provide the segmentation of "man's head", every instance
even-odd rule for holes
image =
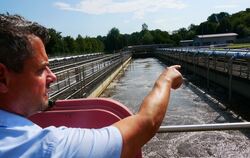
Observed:
[[[56,76],[51,72],[48,66],[48,58],[45,50],[44,43],[48,38],[48,33],[46,29],[38,24],[27,21],[21,17],[16,15],[14,16],[4,15],[0,14],[0,103],[1,101],[0,108],[22,115],[27,116],[39,111],[46,109],[48,105],[48,93],[49,85],[56,80]]]
[[[49,37],[47,29],[36,23],[32,23],[32,22],[26,20],[20,16],[16,15],[10,16],[12,15],[8,15],[0,14],[0,63],[2,63],[10,69],[16,72],[20,72],[22,69],[24,60],[32,56],[33,52],[29,41],[28,38],[29,35],[33,34],[37,36],[45,43],[49,38]]]

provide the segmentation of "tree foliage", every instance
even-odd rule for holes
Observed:
[[[170,34],[166,31],[163,31],[158,29],[154,30],[150,30],[147,24],[145,23],[142,24],[142,28],[140,32],[134,32],[130,34],[121,34],[118,28],[114,27],[110,30],[106,36],[97,36],[96,38],[88,37],[83,37],[79,34],[75,39],[69,36],[63,37],[61,36],[61,32],[57,32],[57,31],[53,29],[49,29],[50,36],[50,40],[46,47],[47,51],[49,55],[76,54],[81,54],[88,53],[99,52],[103,51],[112,53],[117,51],[127,46],[132,45],[155,44],[165,44],[178,45],[180,40],[184,40],[193,39],[196,35],[234,32],[238,34],[238,38],[244,38],[250,36],[250,7],[244,11],[239,12],[231,15],[225,12],[211,14],[207,19],[208,20],[203,22],[198,25],[191,24],[188,28],[181,28],[174,31]]]
[[[76,39],[70,36],[63,37],[61,36],[61,32],[57,32],[57,31],[53,29],[49,29],[50,39],[48,43],[46,45],[46,50],[49,55],[52,56],[71,55],[84,54],[88,53],[103,52],[105,47],[103,42],[102,39],[98,38],[94,38],[86,37],[85,38],[80,35],[78,35]]]
[[[105,38],[105,43],[106,49],[107,51],[112,52],[116,50],[120,50],[119,49],[123,48],[122,36],[121,35],[119,29],[118,29],[114,27],[114,28],[111,29],[107,35],[106,40]]]
[[[53,29],[49,29],[50,39],[46,46],[47,52],[50,56],[52,54],[61,55],[59,54],[64,52],[63,47],[63,43],[62,39],[61,32],[55,32],[57,31]]]

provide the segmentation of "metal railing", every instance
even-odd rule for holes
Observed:
[[[73,60],[71,59],[65,59],[67,60],[63,59],[63,60],[59,62],[58,60],[56,63],[56,64],[53,62],[49,65],[54,65],[51,69],[53,72],[57,72],[63,70],[77,66],[94,61],[108,57],[110,57],[113,55],[109,54],[106,55],[104,54],[101,55],[88,57],[89,58],[84,58],[80,57],[79,59],[77,58]],[[57,65],[56,67],[55,65]],[[83,60],[80,60],[81,59]]]
[[[158,133],[178,132],[189,132],[204,131],[208,131],[225,130],[237,130],[246,129],[250,129],[250,122],[240,122],[236,123],[226,123],[214,124],[210,124],[192,125],[176,125],[164,126],[160,126]]]
[[[177,60],[182,63],[187,64],[192,64],[193,66],[194,71],[197,66],[205,67],[208,71],[210,70],[214,70],[222,72],[226,74],[246,79],[250,80],[250,52],[248,51],[240,51],[224,50],[220,50],[200,49],[202,48],[197,49],[191,48],[193,49],[183,49],[179,48],[179,49],[164,48],[160,48],[156,50],[156,53],[164,55],[176,60]]]
[[[49,59],[50,67],[53,71],[54,68],[56,68],[67,65],[78,62],[87,61],[85,60],[93,59],[99,57],[101,57],[105,54],[101,53],[94,53],[90,54],[86,54],[73,56],[60,57],[56,57],[52,58]]]
[[[206,86],[209,90],[211,81],[212,82],[216,83],[227,89],[228,89],[228,100],[231,101],[233,92],[237,92],[239,94],[248,98],[250,97],[249,93],[247,92],[250,87],[250,52],[248,51],[219,50],[201,49],[202,48],[197,49],[191,48],[193,49],[186,49],[188,48],[183,49],[179,48],[180,49],[172,48],[160,48],[155,51],[156,56],[157,56],[173,63],[182,65],[185,71],[189,71],[196,75],[202,76],[205,80]]]
[[[53,84],[51,86],[49,94],[51,100],[59,99],[82,98],[88,96],[93,89],[95,87],[105,78],[110,75],[113,71],[127,60],[127,59],[132,55],[126,52],[127,53],[119,53],[111,55],[104,56],[101,58],[97,58],[96,57],[94,61],[87,62],[69,63],[70,67],[65,65],[63,69],[59,69],[61,70],[54,73],[57,77],[57,81]]]

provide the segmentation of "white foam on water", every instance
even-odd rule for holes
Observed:
[[[150,158],[175,157],[224,157],[222,158],[235,157],[239,158],[243,157],[246,158],[250,157],[250,141],[248,137],[239,131],[212,131],[208,132],[194,132],[170,133],[156,134],[143,148],[143,158]],[[206,102],[206,99],[193,91],[189,84],[181,86],[181,88],[171,93],[171,99],[168,110],[162,125],[177,125],[192,124],[215,123],[219,123],[235,121],[233,117],[215,105]],[[103,97],[107,96],[119,101],[128,107],[132,112],[136,113],[142,100],[152,87],[156,78],[165,67],[157,59],[149,58],[144,59],[138,59],[134,60],[126,71],[124,76],[114,81],[104,94],[102,95]]]

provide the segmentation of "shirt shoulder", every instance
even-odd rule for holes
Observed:
[[[73,128],[59,127],[61,128],[50,127],[44,130],[51,130],[55,138],[59,141],[56,144],[55,151],[51,154],[57,157],[87,157],[110,158],[118,158],[121,156],[122,144],[122,137],[120,132],[116,127],[112,126],[109,126],[104,128],[98,129],[91,129]]]
[[[53,126],[43,129],[37,125],[25,118],[2,110],[0,110],[0,157],[6,157],[4,156],[13,157],[79,157],[87,157],[110,158],[116,158],[120,157],[122,148],[122,137],[120,131],[116,127],[112,126],[104,127],[106,128],[96,129],[70,128],[64,127],[53,127]]]

